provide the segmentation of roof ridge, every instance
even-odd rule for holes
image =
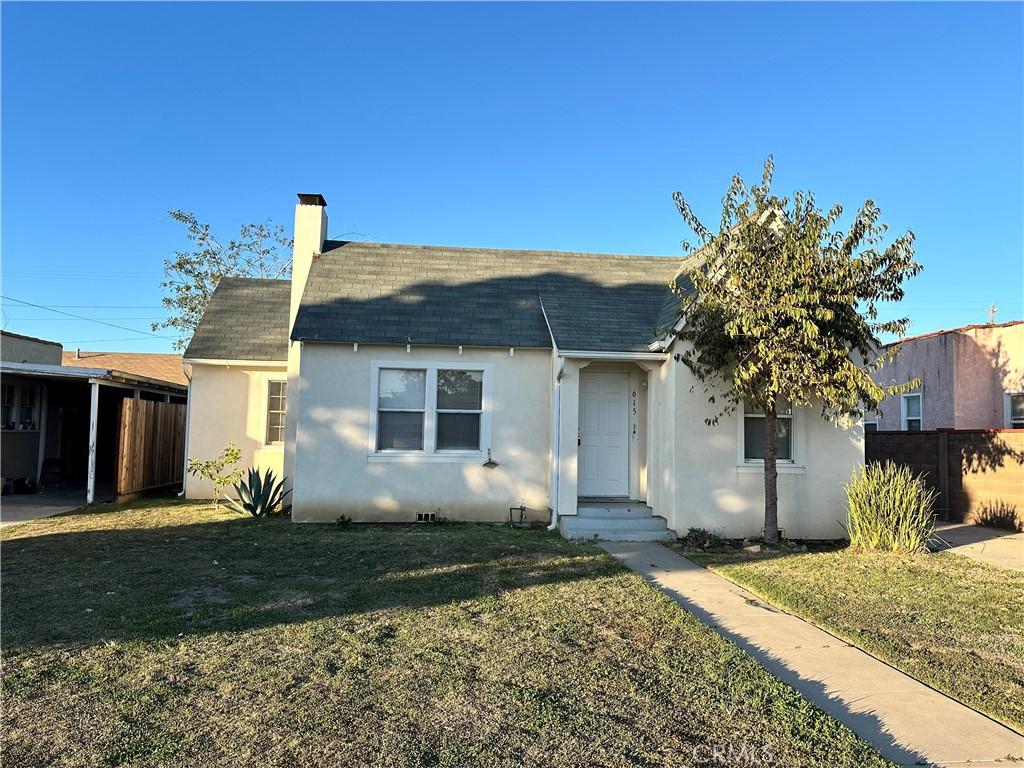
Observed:
[[[982,329],[992,329],[1009,327],[1024,323],[1024,319],[1006,321],[1001,323],[985,323],[971,324],[955,328],[935,330],[901,338],[883,345],[883,347],[891,346],[909,341],[913,341],[942,335]]]
[[[604,252],[555,250],[545,249],[528,249],[464,246],[394,243],[326,239],[323,245],[334,244],[333,250],[346,246],[364,247],[378,249],[394,248],[437,251],[451,251],[490,254],[506,254],[552,256],[577,256],[637,260],[686,260],[691,257],[685,254],[664,255],[621,254]]]

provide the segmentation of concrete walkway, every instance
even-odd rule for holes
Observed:
[[[1003,761],[1024,759],[1024,737],[883,663],[868,654],[798,618],[769,605],[742,588],[656,543],[602,542],[602,547],[752,657],[814,704],[831,714],[897,764],[953,766],[969,762],[971,767],[1013,764]]]
[[[76,509],[85,505],[85,491],[77,489],[71,490],[48,490],[37,494],[13,494],[0,497],[0,527],[5,527],[12,524],[41,519]]]
[[[1019,570],[1024,570],[1024,533],[961,523],[938,524],[935,531],[935,538],[945,545],[938,548],[1001,567]]]

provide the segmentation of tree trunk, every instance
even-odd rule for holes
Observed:
[[[764,541],[768,544],[776,544],[779,540],[778,516],[777,475],[777,446],[778,430],[777,411],[774,402],[770,407],[765,409],[765,449],[764,468],[765,504]]]

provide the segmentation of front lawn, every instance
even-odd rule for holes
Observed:
[[[822,627],[885,660],[918,679],[991,716],[1024,731],[1024,572],[1001,569],[951,554],[900,555],[845,550],[750,559],[739,555],[696,555],[692,557],[771,602]]]
[[[4,747],[6,765],[424,766],[429,765],[545,766],[758,765],[888,766],[867,744],[596,548],[572,545],[547,532],[465,525],[320,527],[247,519],[195,505],[142,502],[112,511],[95,510],[2,530]]]

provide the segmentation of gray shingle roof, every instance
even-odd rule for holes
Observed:
[[[478,249],[326,241],[321,256],[314,258],[291,337],[295,340],[400,344],[532,347],[551,348],[551,341],[541,308],[541,302],[560,350],[643,351],[655,337],[654,329],[672,323],[675,301],[667,285],[680,268],[681,259],[563,252]]]
[[[282,361],[287,360],[290,281],[240,278],[223,278],[211,297],[204,315],[184,354],[184,358],[195,359]]]

